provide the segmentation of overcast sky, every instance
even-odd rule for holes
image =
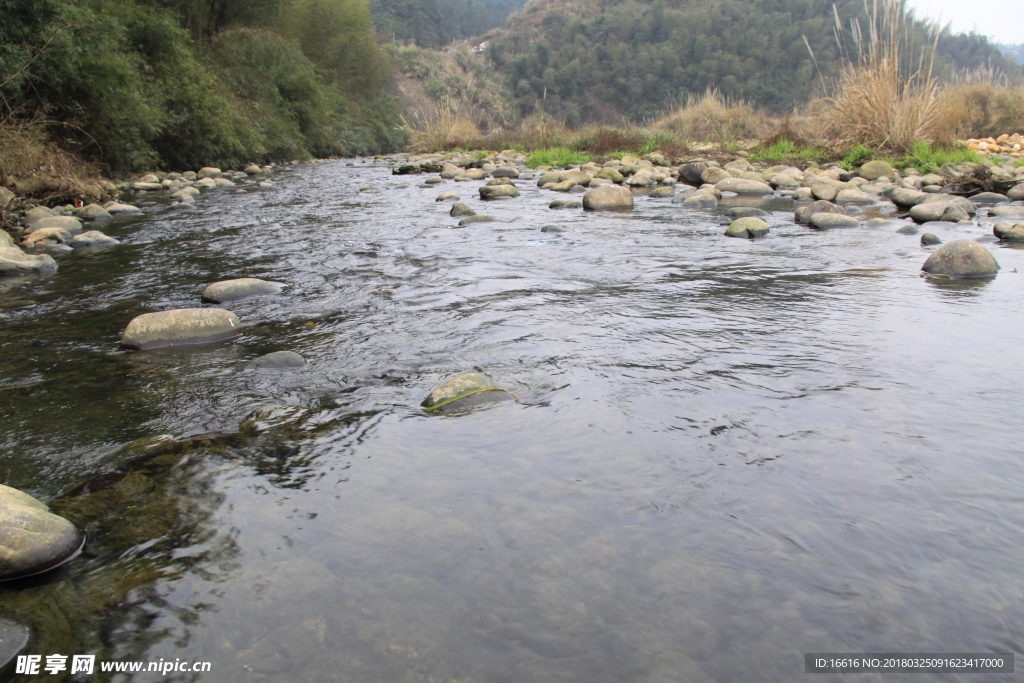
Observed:
[[[976,32],[989,37],[996,42],[1013,44],[1024,43],[1024,0],[907,0],[908,6],[914,9],[917,17],[938,20],[943,26],[951,22],[953,32]]]

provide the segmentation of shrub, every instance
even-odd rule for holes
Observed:
[[[654,122],[653,126],[658,129],[673,131],[684,140],[691,141],[714,142],[723,146],[747,139],[756,139],[764,134],[766,120],[747,103],[723,97],[717,90],[709,88],[700,98],[688,97],[686,103],[670,114]]]

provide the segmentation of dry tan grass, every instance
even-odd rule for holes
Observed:
[[[11,189],[17,194],[47,201],[69,201],[76,198],[96,200],[103,197],[105,193],[104,185],[95,165],[87,163],[60,148],[49,139],[44,125],[40,122],[9,119],[0,123],[0,184]]]
[[[654,129],[671,131],[688,141],[713,142],[724,145],[743,140],[757,139],[765,133],[767,126],[766,118],[747,103],[739,101],[731,101],[724,97],[716,89],[708,89],[702,97],[688,99],[687,103],[668,115],[652,123]]]
[[[446,105],[439,105],[435,115],[409,131],[412,150],[417,151],[429,151],[450,150],[455,148],[468,149],[479,149],[485,145],[484,138],[476,124],[467,116]]]
[[[998,136],[1004,133],[1015,133],[1024,132],[1024,82],[1007,80],[990,73],[977,73],[967,78],[958,80],[946,86],[939,96],[940,106],[952,112],[956,112],[959,119],[957,133],[960,139]]]

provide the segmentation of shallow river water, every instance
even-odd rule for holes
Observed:
[[[209,674],[137,674],[132,681],[706,682],[803,680],[805,652],[1024,652],[1024,447],[1021,442],[1024,251],[989,242],[1003,269],[994,280],[963,283],[922,278],[920,237],[895,233],[895,225],[818,232],[792,223],[792,204],[776,199],[768,238],[726,239],[721,211],[699,212],[643,195],[630,215],[547,209],[557,195],[521,182],[522,197],[483,205],[472,182],[419,187],[422,176],[391,176],[388,166],[360,160],[305,164],[276,171],[274,187],[215,190],[197,198],[198,211],[171,210],[163,199],[136,198],[146,213],[100,226],[123,245],[64,257],[55,276],[0,281],[0,475],[90,531],[84,555],[45,577],[0,586],[0,610],[33,624],[36,653],[96,654],[100,660],[210,661]],[[246,332],[237,342],[187,351],[136,353],[118,349],[121,330],[138,313],[199,305],[199,294],[210,281],[247,276],[286,282],[284,293],[231,302]],[[458,372],[480,369],[521,399],[447,416],[426,415],[418,405],[433,387]],[[458,229],[437,194],[446,189],[498,220]],[[309,364],[292,373],[249,369],[255,356],[285,348],[301,353]],[[924,680],[916,675],[832,674],[813,680]],[[986,226],[947,224],[942,240],[991,234]],[[1011,681],[1011,674],[945,674],[930,680]],[[553,222],[570,229],[560,234],[539,232]],[[256,408],[265,416],[239,426]]]

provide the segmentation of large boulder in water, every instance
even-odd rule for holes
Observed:
[[[191,308],[189,309],[177,309],[139,315],[130,322],[122,334],[121,345],[127,348],[145,350],[207,344],[234,339],[241,335],[241,326],[238,317],[230,311],[214,308]]]
[[[29,255],[22,251],[14,242],[9,233],[0,228],[0,275],[17,275],[31,273],[50,273],[57,270],[57,265],[55,260],[47,254],[37,255]]]
[[[73,248],[93,247],[112,246],[120,244],[119,240],[108,236],[100,231],[92,230],[72,237],[68,244]]]
[[[50,216],[31,222],[28,232],[32,232],[47,228],[61,228],[73,235],[81,233],[84,229],[81,222],[77,217],[71,216]]]
[[[39,573],[60,565],[75,555],[84,544],[85,534],[67,520],[52,513],[46,505],[25,493],[0,484],[0,580],[7,580]]]
[[[634,205],[633,194],[628,188],[616,185],[603,185],[587,190],[583,196],[582,201],[584,210],[631,210]]]
[[[463,203],[455,202],[457,203],[453,204],[449,213],[451,217],[470,216],[475,215],[475,211],[467,205]]]
[[[420,405],[428,412],[444,414],[491,402],[516,400],[512,394],[496,386],[490,378],[480,372],[466,372],[458,375],[447,380],[433,390]]]
[[[995,277],[1000,267],[991,252],[978,242],[966,239],[958,239],[943,245],[934,251],[925,262],[921,269],[930,274],[946,276],[953,278],[980,278]]]
[[[235,300],[250,296],[266,294],[277,294],[286,286],[282,283],[253,278],[239,278],[212,283],[205,288],[202,294],[202,300],[207,302],[218,303]]]
[[[708,168],[704,163],[687,163],[680,166],[678,170],[680,180],[691,185],[698,186],[702,184],[702,175]]]

